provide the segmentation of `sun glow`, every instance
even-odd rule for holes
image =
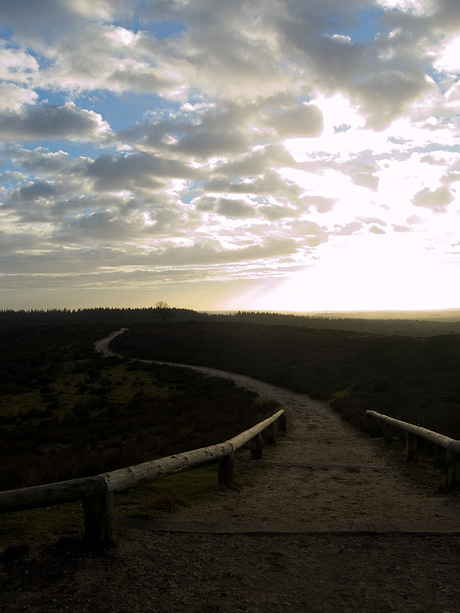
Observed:
[[[282,282],[269,292],[253,301],[251,309],[259,310],[308,312],[313,311],[380,310],[412,310],[452,308],[459,303],[460,291],[452,282],[452,268],[460,264],[437,261],[423,250],[409,247],[406,237],[390,237],[383,235],[367,234],[356,239],[352,248],[344,243],[331,247],[327,245],[323,246],[321,259]]]

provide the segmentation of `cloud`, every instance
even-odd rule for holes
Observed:
[[[451,0],[364,0],[237,0],[230,2],[212,0],[152,2],[118,0],[32,1],[3,0],[0,6],[3,42],[0,46],[0,214],[2,225],[2,268],[33,287],[40,287],[41,279],[50,286],[66,287],[65,274],[80,287],[131,285],[209,278],[279,278],[289,266],[310,265],[330,245],[389,244],[397,236],[410,240],[417,236],[420,253],[438,254],[458,220],[456,186],[459,179],[460,96],[457,51],[460,26],[458,2]],[[426,209],[423,219],[412,213]]]
[[[314,222],[307,220],[299,220],[293,222],[291,227],[296,236],[303,237],[307,245],[312,246],[316,246],[323,242],[327,242],[328,238],[327,232],[320,226]]]
[[[0,112],[13,113],[17,112],[25,105],[31,105],[35,104],[38,98],[38,94],[33,90],[24,87],[20,87],[12,83],[4,83],[0,83]]]
[[[376,175],[377,169],[376,165],[357,162],[353,161],[354,162],[347,163],[342,166],[343,171],[345,174],[349,174],[354,184],[363,187],[370,189],[373,191],[377,191],[379,183],[379,179]]]
[[[449,204],[453,201],[453,196],[447,187],[441,187],[432,191],[428,187],[416,193],[412,201],[412,203],[416,206],[432,208],[434,210],[444,209]]]
[[[312,137],[317,136],[321,133],[323,126],[322,113],[317,107],[313,105],[302,104],[293,108],[277,110],[271,109],[265,114],[266,120],[266,125],[273,128],[277,131],[279,138],[302,137]]]
[[[298,166],[292,156],[281,146],[277,143],[270,143],[265,145],[260,146],[250,151],[243,151],[239,156],[233,156],[222,163],[215,172],[230,178],[251,177],[263,174],[267,169],[294,166]]]
[[[260,195],[269,194],[273,196],[277,195],[289,197],[293,201],[297,201],[301,192],[300,188],[296,185],[286,182],[274,171],[267,170],[263,176],[233,182],[226,177],[221,175],[214,177],[202,186],[204,191],[217,193],[250,194]]]
[[[318,196],[307,196],[303,197],[303,201],[307,204],[313,204],[317,209],[319,213],[326,213],[330,212],[333,208],[337,200],[333,198],[329,198],[317,195]]]
[[[22,199],[26,201],[32,201],[43,198],[48,198],[54,195],[56,190],[55,186],[53,184],[41,181],[36,181],[20,188],[20,194]]]
[[[193,264],[215,264],[221,262],[225,263],[250,261],[270,258],[293,254],[298,250],[298,246],[295,240],[289,239],[276,239],[266,238],[259,244],[251,245],[246,247],[229,249],[222,249],[218,243],[214,242],[205,244],[201,243],[196,243],[192,246],[188,247],[184,246],[180,247],[170,244],[152,253],[147,257],[149,261],[158,265],[177,265],[186,262]]]
[[[246,129],[248,120],[253,111],[245,106],[233,105],[229,107],[205,109],[198,112],[192,117],[183,112],[174,118],[162,119],[153,118],[142,124],[134,124],[127,129],[119,133],[119,138],[129,142],[133,145],[152,152],[166,152],[170,155],[196,158],[204,160],[214,156],[233,155],[247,152],[251,144],[251,138]]]
[[[450,172],[444,176],[443,181],[447,183],[453,183],[459,181],[460,181],[460,172]]]
[[[144,153],[130,153],[126,154],[102,154],[94,160],[88,160],[84,174],[94,180],[96,190],[140,189],[158,189],[165,186],[162,180],[173,177],[186,178],[199,178],[199,172],[178,161]]]
[[[25,85],[32,81],[39,69],[39,64],[36,58],[25,50],[10,48],[6,48],[0,43],[0,79],[4,81],[3,85],[21,84]]]
[[[29,173],[36,175],[58,175],[71,172],[72,163],[69,155],[67,152],[60,150],[56,152],[51,152],[47,149],[43,147],[38,147],[33,150],[24,149],[18,146],[9,145],[3,147],[3,152],[4,156],[12,160],[18,165],[24,168]]]
[[[231,219],[248,219],[257,216],[257,212],[254,207],[241,200],[234,200],[223,198],[217,199],[217,205],[216,212],[219,214]]]
[[[98,113],[77,108],[74,103],[70,102],[61,106],[46,104],[42,104],[36,107],[26,107],[17,112],[13,110],[0,112],[0,138],[11,141],[44,139],[51,140],[59,138],[64,138],[81,141],[90,140],[98,142],[106,140],[110,137],[110,130],[108,125]]]
[[[384,226],[388,225],[387,224],[384,220],[374,217],[365,217],[357,216],[357,220],[366,224],[376,224]]]
[[[299,211],[289,206],[284,206],[272,204],[273,205],[264,205],[258,207],[258,211],[266,218],[271,221],[288,218],[295,218],[299,216]]]
[[[406,222],[411,225],[415,225],[424,223],[425,219],[422,218],[417,215],[412,215],[407,218]]]
[[[335,233],[336,235],[349,236],[361,230],[363,226],[363,223],[359,221],[353,221],[336,230]]]

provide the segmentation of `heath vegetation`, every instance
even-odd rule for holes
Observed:
[[[253,425],[276,410],[272,404],[261,402],[256,394],[238,387],[230,380],[205,376],[193,370],[151,364],[125,363],[115,358],[103,359],[94,352],[94,342],[113,330],[100,326],[58,326],[30,328],[4,333],[0,353],[0,366],[5,377],[0,398],[0,489],[8,489],[91,475],[223,441]]]
[[[454,438],[460,438],[460,335],[454,334],[426,337],[389,336],[336,330],[303,328],[287,326],[201,322],[193,321],[163,325],[132,326],[129,331],[115,339],[112,345],[116,351],[129,356],[205,365],[240,373],[326,401],[347,420],[370,433],[377,433],[378,428],[365,420],[365,410],[370,409],[416,424],[421,422],[425,427]]]

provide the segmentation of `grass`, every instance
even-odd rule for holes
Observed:
[[[39,423],[40,418],[28,418],[30,412],[35,410],[44,411],[53,403],[53,415],[60,419],[71,414],[75,406],[91,403],[102,394],[107,404],[123,404],[131,400],[134,392],[141,389],[152,398],[166,398],[176,391],[159,382],[150,374],[141,370],[135,370],[123,364],[95,370],[90,375],[87,371],[79,372],[74,371],[86,368],[90,369],[94,365],[87,361],[85,363],[73,362],[67,363],[51,384],[38,389],[16,394],[6,394],[1,396],[0,407],[0,417],[7,417],[12,416],[30,420],[31,424]]]
[[[33,543],[56,540],[62,536],[81,537],[84,531],[83,506],[79,503],[74,503],[4,514],[0,515],[0,549],[22,542]]]
[[[425,488],[432,493],[434,492],[445,493],[445,471],[444,454],[440,449],[436,460],[433,459],[433,454],[429,455],[419,449],[417,462],[408,462],[405,457],[405,444],[398,439],[395,439],[389,443],[382,440],[382,444],[383,448],[390,458],[398,467],[402,474],[409,482],[417,487]],[[460,487],[454,487],[449,493],[458,493]]]
[[[217,484],[218,472],[218,463],[214,463],[194,468],[174,475],[167,476],[150,483],[128,489],[116,494],[114,498],[114,509],[115,517],[157,518],[165,518],[181,507],[199,503],[210,499],[225,488]],[[13,547],[26,544],[31,547],[41,542],[53,542],[62,538],[81,539],[84,534],[84,516],[81,502],[67,504],[0,515],[0,551]],[[238,453],[236,457],[236,474],[238,486],[248,486],[258,477],[263,468],[259,462],[249,460],[249,452],[245,450]]]
[[[205,365],[247,375],[328,402],[358,429],[364,427],[366,409],[370,409],[416,424],[420,416],[424,415],[426,428],[460,440],[460,381],[458,375],[460,367],[460,335],[453,334],[423,338],[361,334],[336,330],[320,330],[282,326],[265,326],[252,324],[191,322],[163,325],[132,326],[112,342],[113,349],[126,356]]]
[[[0,345],[0,366],[6,378],[0,394],[0,488],[5,490],[93,475],[224,441],[260,421],[277,410],[278,406],[266,402],[254,393],[238,387],[230,380],[206,376],[195,371],[167,366],[123,362],[117,359],[102,359],[94,353],[93,342],[110,332],[97,326],[72,327],[59,327],[8,332]],[[179,507],[215,494],[217,486],[217,465],[210,465],[161,479],[153,483],[118,494],[115,498],[115,515],[132,514],[146,516],[166,514]],[[81,537],[85,529],[81,502],[0,515],[0,548],[8,544],[55,540],[58,536]],[[243,469],[239,478],[245,479]]]
[[[93,360],[66,363],[48,384],[37,390],[5,395],[0,413],[0,428],[3,436],[0,442],[0,489],[11,489],[92,475],[224,441],[251,426],[275,411],[277,406],[260,400],[256,394],[238,387],[230,380],[206,376],[194,371],[166,366],[134,364]]]
[[[0,366],[7,379],[4,395],[0,396],[0,464],[15,460],[21,485],[30,485],[30,469],[46,457],[52,463],[34,476],[40,483],[46,482],[44,474],[55,475],[58,466],[59,479],[94,474],[226,440],[277,410],[228,381],[205,376],[187,369],[134,365],[94,358],[93,342],[110,332],[99,327],[63,328],[9,332],[0,348]],[[239,372],[325,400],[355,426],[362,426],[365,409],[371,408],[406,421],[417,421],[418,416],[425,415],[428,428],[459,438],[460,383],[457,376],[460,366],[460,336],[433,337],[427,340],[270,326],[187,323],[133,327],[114,341],[115,349],[123,354],[154,359],[193,363]],[[216,464],[175,475],[115,496],[116,515],[127,514],[161,516],[176,508],[216,493]],[[0,545],[7,539],[49,538],[57,534],[83,534],[82,505],[75,504],[0,516]],[[389,450],[412,483],[437,489],[444,486],[444,469],[432,466],[433,459],[419,452],[419,464],[406,464],[403,449],[395,444]],[[238,468],[239,480],[255,478],[258,468],[246,472]],[[37,443],[36,455],[25,459],[27,447]],[[37,445],[38,432],[52,437]],[[10,457],[20,449],[24,459]],[[7,466],[6,478],[16,478]],[[73,457],[79,460],[74,466],[68,465]],[[20,471],[22,460],[27,470]]]

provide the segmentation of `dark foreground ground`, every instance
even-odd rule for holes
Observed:
[[[375,535],[356,534],[276,535],[209,535],[154,533],[131,530],[125,532],[117,548],[98,556],[87,552],[78,544],[70,542],[38,547],[17,559],[2,559],[0,566],[0,610],[5,613],[34,612],[162,613],[224,613],[237,612],[260,613],[291,612],[456,613],[460,606],[460,537],[399,534]]]

